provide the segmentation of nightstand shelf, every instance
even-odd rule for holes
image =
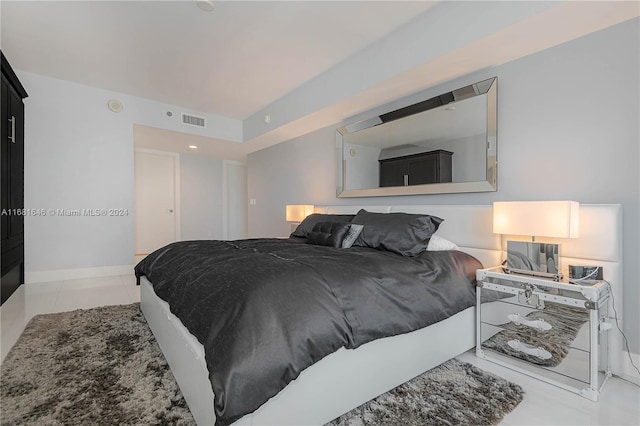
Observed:
[[[608,314],[610,287],[606,282],[598,282],[589,286],[572,284],[567,281],[554,281],[530,276],[504,273],[501,267],[477,270],[477,315],[476,354],[480,357],[558,386],[596,401],[602,387],[611,374],[609,363],[609,323],[605,321]]]

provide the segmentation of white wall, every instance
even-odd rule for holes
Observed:
[[[498,191],[489,193],[437,195],[384,198],[384,204],[490,204],[496,200],[542,200],[569,199],[585,203],[620,203],[623,207],[624,294],[625,329],[632,351],[638,353],[640,348],[638,332],[640,297],[638,278],[640,274],[640,206],[639,144],[640,88],[639,20],[635,19],[616,26],[494,68],[478,72],[426,91],[431,96],[493,76],[498,76]],[[249,198],[257,198],[257,204],[249,209],[249,237],[286,235],[289,229],[283,214],[285,204],[380,204],[382,200],[377,198],[337,199],[335,195],[336,178],[334,129],[347,123],[337,124],[249,155]]]
[[[379,186],[379,159],[381,151],[379,148],[365,146],[347,143],[344,143],[344,150],[343,157],[346,170],[345,176],[348,183],[346,189],[351,190],[373,188]]]
[[[249,238],[283,236],[287,236],[291,233],[290,226],[285,220],[285,205],[290,204],[338,204],[336,197],[336,174],[335,127],[327,127],[304,136],[248,155],[248,197],[256,200],[256,205],[249,205]]]
[[[133,263],[134,243],[134,161],[133,126],[138,124],[176,131],[189,132],[202,136],[241,140],[241,126],[239,122],[192,111],[184,111],[206,116],[211,127],[204,130],[180,124],[179,112],[185,110],[178,107],[55,79],[18,71],[18,76],[29,95],[25,100],[25,208],[49,211],[60,209],[128,209],[128,215],[109,217],[65,217],[51,214],[25,217],[25,269],[27,282],[46,279],[47,275],[64,277],[66,273],[48,274],[53,271],[84,270],[98,267],[104,273],[108,273],[110,268],[120,271],[129,271]],[[117,115],[106,108],[107,101],[114,98],[121,100],[125,110]],[[174,111],[172,118],[167,116],[166,111]]]
[[[482,135],[471,136],[454,140],[447,145],[449,150],[454,152],[452,160],[452,182],[464,182],[486,180],[487,176],[486,160],[487,152],[487,140],[486,133]]]
[[[128,209],[128,216],[114,217],[89,217],[25,216],[25,268],[28,283],[30,272],[107,266],[130,265],[134,248],[133,195],[133,149],[130,105],[125,104],[125,111],[120,114],[111,113],[106,107],[107,100],[114,96],[110,93],[27,73],[17,73],[29,96],[25,101],[25,208],[48,209],[119,208]]]
[[[180,154],[180,168],[181,178],[180,182],[181,210],[181,240],[218,239],[222,239],[223,234],[222,227],[222,160],[187,154]]]

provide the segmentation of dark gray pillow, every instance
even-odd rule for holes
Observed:
[[[355,215],[320,214],[316,213],[308,216],[300,224],[291,235],[293,237],[307,238],[309,234],[313,229],[316,224],[322,222],[330,222],[349,223],[353,219]]]
[[[350,227],[350,223],[330,222],[319,222],[314,227],[307,237],[307,243],[312,244],[334,247],[341,247],[343,239],[348,232]]]
[[[391,251],[406,256],[416,256],[427,249],[430,237],[435,233],[443,219],[429,215],[398,213],[372,213],[361,209],[351,222],[365,226],[353,245]]]

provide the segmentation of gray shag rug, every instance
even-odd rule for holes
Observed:
[[[162,353],[137,304],[112,306],[54,314],[38,315],[31,320],[0,367],[0,424],[8,425],[196,425]],[[354,425],[481,425],[496,424],[523,399],[523,391],[519,386],[453,358],[441,365],[332,421],[329,425],[337,426]]]
[[[368,426],[401,425],[405,426],[436,425],[440,426],[451,425],[496,425],[522,401],[524,393],[521,387],[458,359],[452,359],[429,371],[356,408],[327,424],[326,426]]]
[[[196,425],[193,418],[160,349],[136,303],[36,316],[29,322],[22,334],[1,365],[0,423],[6,425]]]
[[[589,314],[587,310],[572,307],[551,302],[546,302],[544,308],[526,315],[527,320],[543,320],[553,327],[549,330],[541,331],[526,325],[509,323],[500,326],[504,329],[482,343],[482,346],[541,366],[554,367],[559,365],[565,358],[580,329],[589,321]],[[528,345],[541,348],[549,352],[552,356],[546,360],[511,348],[508,343],[512,340],[519,340]]]

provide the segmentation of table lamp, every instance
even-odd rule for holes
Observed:
[[[286,205],[286,222],[289,222],[291,225],[291,232],[295,231],[296,227],[308,216],[314,213],[314,205]]]
[[[531,242],[513,241],[507,241],[507,266],[504,272],[524,274],[552,279],[559,281],[562,277],[558,268],[559,244],[539,243],[535,241],[535,237],[568,238],[577,238],[579,231],[579,203],[572,201],[514,201],[510,202],[493,202],[493,232],[497,234],[532,236]]]

